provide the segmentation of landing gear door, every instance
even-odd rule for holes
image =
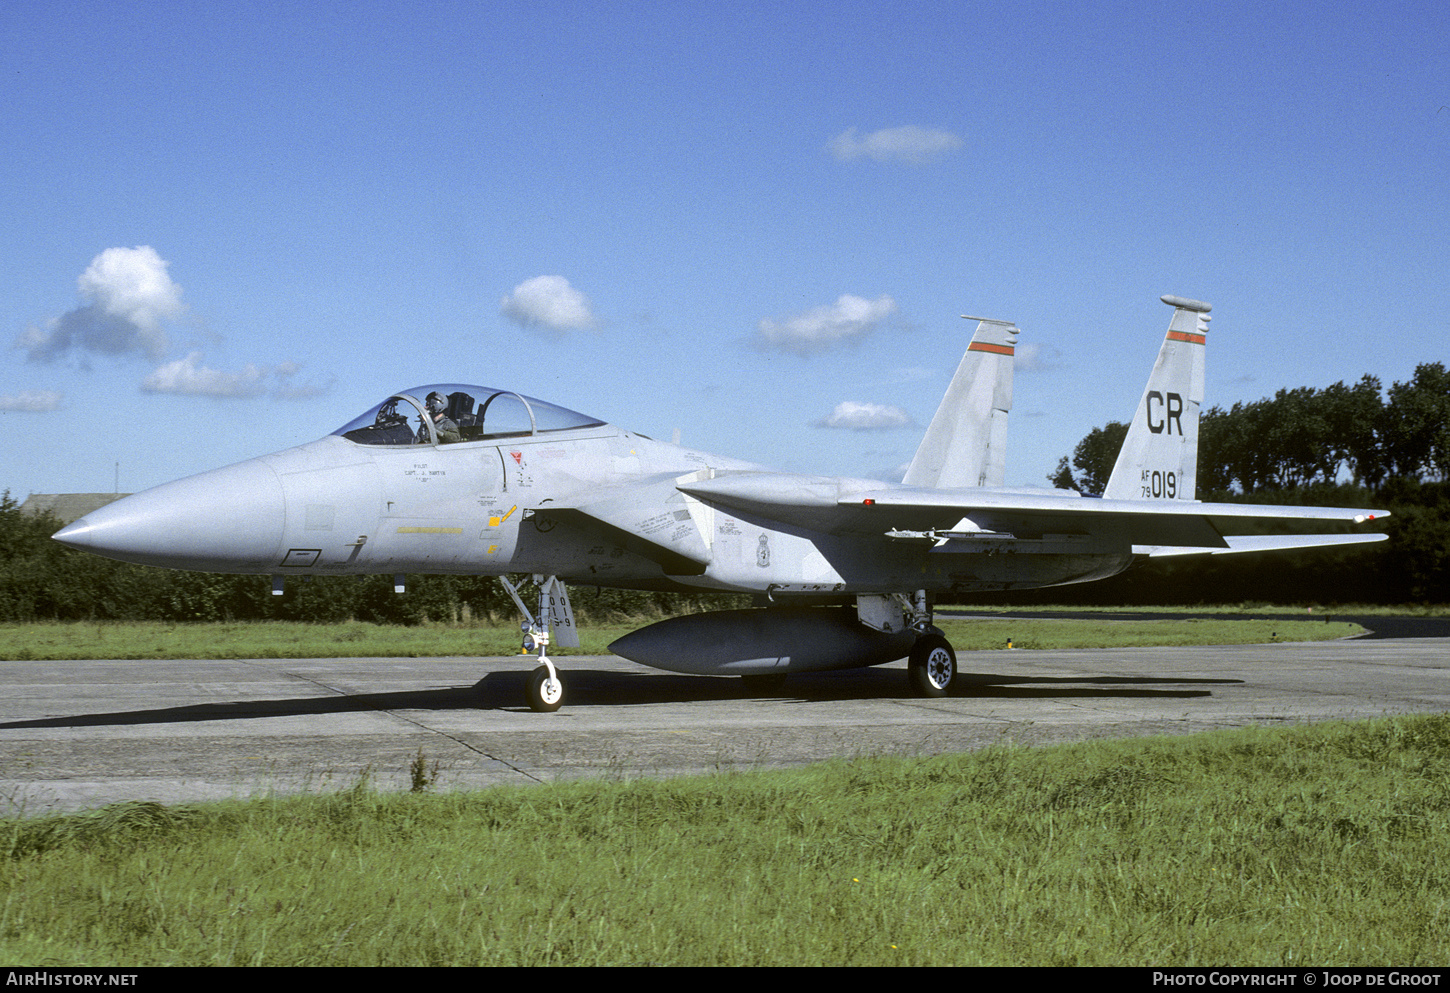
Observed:
[[[897,633],[907,630],[907,625],[902,605],[896,597],[881,595],[857,595],[857,614],[859,622],[874,630],[886,633]]]
[[[552,643],[557,646],[569,648],[580,648],[579,636],[565,584],[556,577],[550,576],[541,585],[542,601],[548,612],[547,622],[552,636]]]

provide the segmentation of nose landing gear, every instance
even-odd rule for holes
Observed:
[[[501,575],[500,581],[525,617],[523,647],[525,653],[538,648],[537,666],[531,673],[526,685],[525,700],[533,711],[544,713],[556,712],[561,706],[564,698],[564,685],[561,675],[546,654],[552,628],[562,627],[560,642],[567,647],[578,647],[578,639],[564,584],[555,577],[533,577],[540,588],[538,618],[527,609],[514,584]]]

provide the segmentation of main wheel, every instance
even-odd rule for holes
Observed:
[[[920,697],[937,698],[948,696],[957,675],[957,670],[955,654],[948,641],[941,634],[929,633],[917,639],[909,657],[909,679],[913,689]]]
[[[548,666],[539,665],[531,674],[527,683],[526,698],[532,710],[539,712],[554,712],[560,708],[564,695],[562,676],[550,677]]]

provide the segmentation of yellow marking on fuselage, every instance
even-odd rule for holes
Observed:
[[[496,527],[500,526],[517,510],[517,505],[513,505],[505,515],[501,516],[491,516],[489,519],[489,527]]]

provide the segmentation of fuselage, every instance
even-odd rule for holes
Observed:
[[[793,479],[753,464],[667,444],[515,393],[470,386],[440,386],[397,393],[329,437],[156,487],[101,508],[56,535],[64,543],[126,561],[185,570],[282,576],[389,574],[552,574],[570,582],[616,587],[766,592],[775,597],[843,595],[919,590],[1020,588],[1097,579],[1123,570],[1132,560],[1130,546],[1080,540],[934,548],[931,542],[892,540],[888,522],[876,533],[835,533],[794,525],[684,493],[677,486],[723,473],[759,473],[760,486],[790,486]],[[425,397],[446,397],[447,410],[430,415]]]

